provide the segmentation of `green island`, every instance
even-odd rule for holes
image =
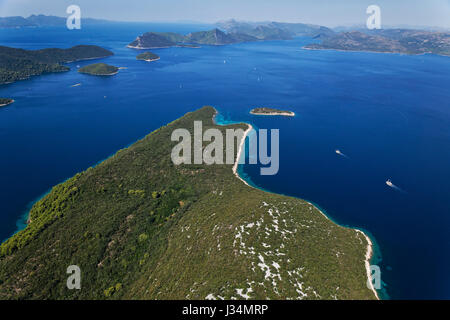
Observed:
[[[113,55],[111,51],[105,49],[94,45],[80,45],[67,49],[63,49],[53,48],[37,50],[27,50],[8,47],[0,46],[0,84],[4,84],[26,79],[35,76],[47,73],[69,71],[70,68],[62,64],[71,62],[106,57]]]
[[[257,115],[272,115],[291,116],[295,116],[295,113],[291,111],[275,109],[276,108],[261,107],[263,108],[255,108],[250,111],[250,114]]]
[[[225,134],[226,129],[249,129],[245,123],[224,126],[216,125],[213,119],[217,112],[213,107],[205,107],[186,115],[162,127],[101,163],[82,172],[55,187],[31,208],[28,226],[4,242],[0,248],[0,299],[248,299],[376,299],[375,293],[366,286],[368,261],[371,247],[370,240],[362,232],[335,224],[310,203],[300,199],[267,192],[248,186],[233,173],[233,165],[174,165],[171,159],[171,151],[178,141],[171,141],[172,132],[178,128],[187,129],[193,135],[195,121],[202,121],[204,130],[215,128]],[[82,271],[82,290],[70,290],[66,288],[67,267],[76,264]],[[242,141],[235,140],[235,155]]]
[[[4,107],[13,103],[14,101],[13,99],[7,98],[0,98],[0,107]]]
[[[158,60],[161,58],[158,55],[151,52],[145,52],[140,54],[136,57],[138,61],[139,60],[143,60],[149,62]]]
[[[101,76],[110,76],[114,75],[118,73],[119,68],[114,66],[103,63],[95,63],[97,64],[93,64],[85,66],[79,69],[78,70],[79,73],[83,73],[92,75]]]

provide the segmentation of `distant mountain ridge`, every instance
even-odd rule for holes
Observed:
[[[299,36],[310,37],[321,40],[321,42],[308,45],[303,48],[316,50],[325,49],[351,51],[362,51],[413,54],[420,54],[429,53],[450,56],[450,32],[443,29],[432,28],[417,30],[409,28],[400,28],[376,30],[368,30],[362,25],[351,27],[338,27],[333,30],[319,25],[299,23],[287,23],[270,21],[262,22],[248,22],[231,19],[216,23],[217,28],[207,31],[194,32],[186,35],[170,32],[148,32],[141,35],[131,42],[128,47],[138,49],[146,49],[161,48],[177,46],[194,47],[198,45],[223,45],[247,42],[275,40],[289,40]],[[40,27],[47,26],[65,26],[67,18],[40,14],[30,16],[26,18],[20,16],[10,17],[0,17],[0,28]],[[102,24],[110,21],[98,19],[84,18],[82,24]]]
[[[168,47],[187,44],[222,45],[246,42],[276,40],[290,40],[297,36],[306,36],[315,37],[321,35],[331,36],[335,33],[330,29],[322,26],[297,23],[266,22],[260,23],[241,22],[234,20],[227,20],[216,24],[217,28],[207,31],[194,32],[184,36],[180,34],[172,33],[148,32],[138,37],[128,45],[128,47],[138,49],[150,49]]]
[[[52,16],[39,14],[40,15],[32,15],[26,18],[20,16],[4,17],[0,17],[0,28],[9,28],[32,27],[55,26],[65,26],[66,24],[67,18],[65,17]],[[83,18],[82,23],[85,24],[97,24],[110,22],[107,20],[87,18]]]
[[[329,28],[318,25],[298,23],[264,22],[248,22],[231,19],[216,23],[217,28],[212,30],[192,33],[186,36],[175,34],[150,32],[137,37],[135,41],[129,44],[129,48],[146,49],[175,46],[185,44],[221,45],[245,42],[276,40],[289,40],[295,37],[309,37],[322,41],[319,43],[315,43],[304,46],[305,49],[326,49],[348,51],[361,51],[410,54],[422,54],[429,53],[450,56],[450,32],[426,30],[402,29],[392,29],[370,30],[362,28],[341,32],[336,32]],[[341,30],[336,27],[336,31]]]
[[[232,19],[229,20],[221,21],[216,24],[218,27],[230,33],[243,33],[251,35],[263,40],[287,40],[297,36],[305,36],[314,37],[320,34],[333,35],[334,31],[329,28],[323,26],[310,24],[298,23],[268,22],[251,22],[239,21]]]
[[[306,49],[317,49],[315,50],[325,49],[349,51],[363,51],[410,54],[422,54],[429,53],[450,56],[450,33],[440,32],[433,32],[420,30],[402,29],[383,29],[364,32],[359,31],[343,32],[330,36],[319,37],[323,42],[305,46]]]

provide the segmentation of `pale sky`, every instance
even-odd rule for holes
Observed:
[[[120,21],[185,21],[214,22],[225,19],[234,18],[239,20],[296,22],[313,23],[332,27],[340,25],[364,24],[367,18],[366,9],[369,5],[380,5],[383,25],[435,26],[450,28],[450,0],[304,0],[0,0],[0,16],[11,16],[16,15],[27,16],[40,13],[49,15],[66,16],[66,8],[73,4],[80,6],[84,17],[101,18]]]

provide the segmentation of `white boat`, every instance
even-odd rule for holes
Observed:
[[[389,187],[393,187],[393,184],[389,178],[386,182],[386,183]]]

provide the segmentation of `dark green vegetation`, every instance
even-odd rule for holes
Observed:
[[[324,36],[321,44],[311,44],[304,47],[308,49],[329,49],[351,51],[366,51],[411,54],[417,54],[432,53],[442,55],[450,55],[450,33],[434,32],[414,30],[394,29],[388,29],[386,30],[379,30],[365,33],[357,31],[340,33],[333,36]]]
[[[104,76],[108,76],[113,75],[117,73],[119,69],[117,67],[113,66],[103,63],[95,63],[97,64],[93,64],[85,66],[79,69],[78,72],[93,75]]]
[[[136,58],[139,60],[152,61],[160,59],[160,57],[158,55],[151,52],[146,52],[139,54]]]
[[[29,78],[31,76],[39,75],[52,72],[61,72],[70,70],[68,67],[61,64],[76,61],[110,56],[114,54],[107,50],[97,46],[87,45],[80,45],[67,49],[61,49],[53,48],[38,50],[26,50],[0,46],[0,84],[8,83]]]
[[[281,110],[273,108],[261,107],[263,108],[255,108],[250,111],[251,114],[260,115],[283,115],[294,116],[295,114],[294,112],[285,110]]]
[[[0,98],[0,107],[3,107],[8,105],[14,102],[14,100],[9,98]]]
[[[194,120],[203,121],[203,129],[216,128],[224,133],[226,128],[246,129],[247,125],[237,124],[224,127],[215,125],[212,120],[215,110],[210,107],[205,107],[168,124],[98,165],[83,172],[57,186],[46,196],[34,205],[30,213],[30,224],[23,230],[2,244],[0,248],[0,299],[170,299],[203,299],[207,297],[242,298],[239,293],[247,294],[253,299],[283,299],[287,298],[326,299],[373,299],[374,295],[366,286],[366,274],[364,263],[367,242],[363,236],[354,230],[341,227],[328,220],[312,205],[302,200],[266,192],[249,187],[234,176],[231,165],[174,165],[171,160],[171,151],[176,142],[171,142],[171,134],[175,128],[187,128],[192,134]],[[68,290],[66,286],[68,265],[78,265],[82,272],[82,290]]]
[[[31,27],[54,26],[66,26],[67,18],[64,17],[50,16],[39,14],[41,15],[32,15],[26,18],[20,16],[6,17],[0,17],[0,28],[10,28]],[[88,18],[83,18],[82,23],[83,25],[90,24],[96,24],[109,22],[105,20],[94,19]]]

